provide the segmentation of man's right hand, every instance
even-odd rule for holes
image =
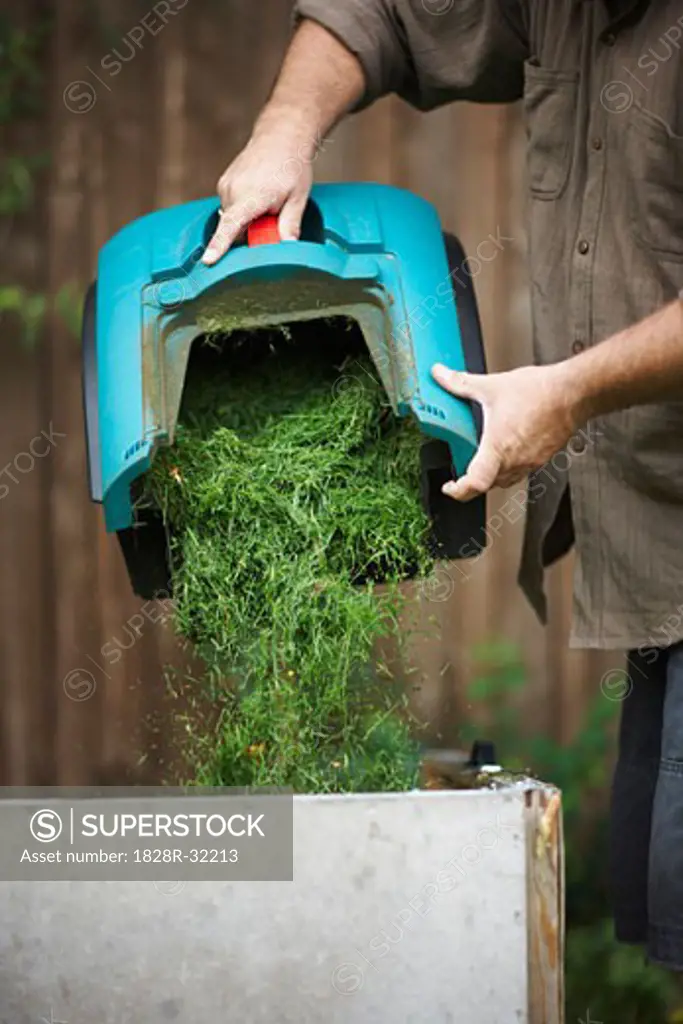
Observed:
[[[319,24],[304,20],[296,32],[270,101],[258,120],[249,144],[228,167],[218,182],[221,213],[219,225],[202,258],[205,264],[212,265],[219,260],[253,220],[265,214],[278,214],[280,235],[284,241],[299,238],[302,216],[311,190],[313,178],[312,167],[321,140],[340,118],[360,100],[365,88],[364,73],[358,60],[338,39]]]
[[[251,222],[264,214],[279,214],[279,229],[282,240],[294,240],[299,238],[302,216],[311,191],[313,179],[312,164],[316,154],[318,141],[297,130],[289,118],[286,128],[268,128],[267,123],[259,125],[247,146],[228,167],[218,182],[217,190],[221,203],[220,222],[202,258],[204,263],[212,266],[224,255]]]

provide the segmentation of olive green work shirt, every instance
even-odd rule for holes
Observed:
[[[562,360],[641,320],[678,295],[683,286],[683,5],[680,0],[610,3],[600,0],[298,0],[295,16],[313,18],[334,33],[361,61],[368,83],[361,107],[392,91],[424,111],[457,99],[481,102],[523,101],[528,142],[528,219],[534,355],[539,364]],[[683,401],[637,407],[596,419],[568,448],[529,480],[520,583],[543,622],[547,616],[543,577],[550,550],[562,551],[561,500],[569,480],[575,549],[573,646],[616,648],[665,645],[683,637]]]

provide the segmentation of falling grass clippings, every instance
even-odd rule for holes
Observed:
[[[216,728],[194,742],[195,781],[212,786],[287,786],[306,792],[405,790],[418,784],[419,751],[401,695],[373,662],[373,649],[380,638],[398,637],[402,579],[432,571],[428,522],[420,500],[420,430],[412,421],[395,417],[363,346],[350,356],[350,332],[316,322],[284,331],[207,337],[191,363],[174,446],[159,452],[148,475],[143,500],[161,510],[170,539],[177,631],[191,642],[205,665],[205,683],[221,706]]]

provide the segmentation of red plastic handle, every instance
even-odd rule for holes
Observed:
[[[278,224],[279,220],[278,216],[274,215],[265,215],[258,218],[249,225],[247,232],[248,245],[253,246],[265,244],[273,244],[281,241]]]

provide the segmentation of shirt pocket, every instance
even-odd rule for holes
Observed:
[[[529,189],[533,196],[543,200],[557,200],[566,188],[572,166],[579,77],[578,72],[555,70],[545,68],[531,60],[524,63],[524,108],[528,144],[527,151]]]
[[[675,134],[664,119],[638,105],[634,105],[631,110],[627,127],[627,156],[630,173],[635,183],[631,213],[634,233],[645,246],[662,259],[683,262],[683,137]]]

